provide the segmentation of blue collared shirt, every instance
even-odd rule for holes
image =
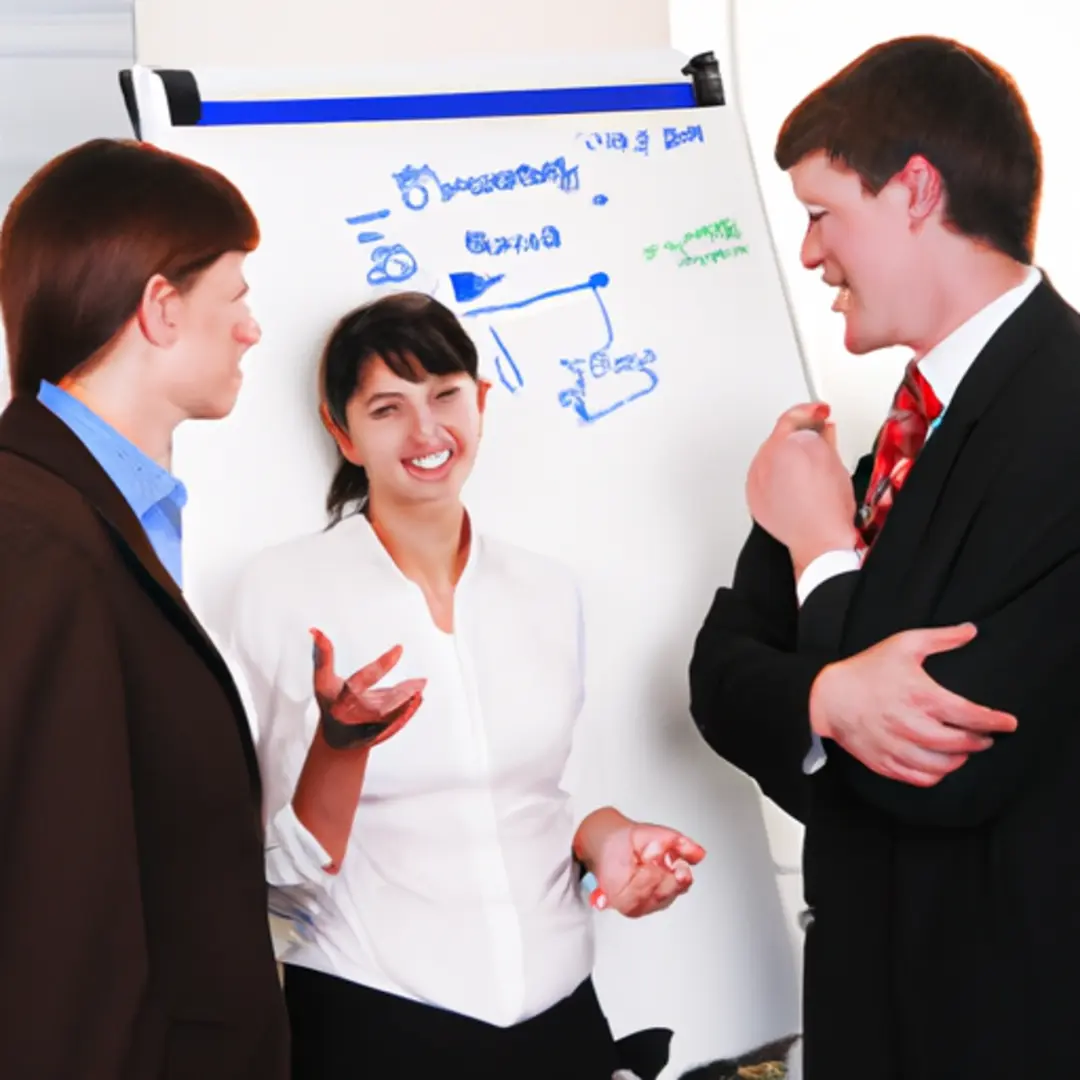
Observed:
[[[188,498],[184,485],[81,402],[60,388],[46,381],[41,381],[38,400],[68,426],[84,444],[125,498],[143,527],[157,556],[179,587],[182,583],[181,541],[182,537],[182,510]]]

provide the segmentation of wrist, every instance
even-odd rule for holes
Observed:
[[[613,807],[602,807],[594,811],[582,820],[573,839],[572,846],[573,857],[588,871],[593,872],[600,853],[609,837],[630,823],[628,819]]]
[[[796,580],[817,559],[833,552],[858,550],[858,534],[855,528],[851,526],[815,538],[813,542],[808,544],[795,544],[789,549],[792,562],[796,572]]]
[[[811,730],[820,738],[832,738],[833,734],[826,702],[828,697],[828,690],[836,664],[827,664],[818,674],[814,680],[811,687],[808,704],[809,719]]]

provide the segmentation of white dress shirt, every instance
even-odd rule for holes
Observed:
[[[1021,283],[1003,294],[976,313],[928,352],[919,363],[919,369],[941,403],[943,418],[960,383],[975,360],[999,329],[1030,295],[1042,280],[1041,272],[1032,265]],[[816,588],[836,575],[857,571],[861,566],[861,556],[853,549],[825,552],[807,566],[795,586],[800,607]],[[824,765],[825,753],[816,733],[813,737],[813,746],[804,763],[804,771],[812,772]],[[941,421],[940,417],[927,436],[928,441]]]
[[[568,995],[590,974],[593,962],[592,916],[579,890],[570,848],[578,820],[563,782],[584,690],[582,610],[578,588],[567,570],[554,562],[474,532],[468,561],[456,589],[452,635],[436,628],[421,590],[401,573],[361,514],[328,530],[266,550],[244,571],[238,588],[229,645],[253,702],[267,823],[267,874],[270,885],[287,888],[314,919],[311,940],[292,943],[280,959],[505,1027],[538,1014]],[[348,848],[337,876],[325,872],[330,857],[297,819],[290,802],[319,718],[312,688],[312,627],[322,630],[334,645],[337,674],[346,677],[399,643],[404,655],[381,685],[419,676],[428,679],[422,706],[401,731],[372,750]]]

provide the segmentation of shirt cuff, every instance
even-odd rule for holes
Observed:
[[[802,770],[805,775],[811,775],[815,773],[826,763],[827,755],[823,744],[818,734],[811,734],[812,744],[803,761]]]
[[[332,859],[312,833],[299,821],[290,801],[272,818],[267,836],[266,853],[266,875],[268,884],[280,887],[309,884],[325,889],[334,878],[325,869],[331,866]]]
[[[798,602],[801,607],[813,591],[830,578],[859,569],[861,565],[859,554],[853,549],[829,551],[815,558],[805,569],[797,582],[796,589]]]

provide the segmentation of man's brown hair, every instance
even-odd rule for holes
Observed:
[[[200,273],[229,251],[249,252],[258,245],[259,231],[254,214],[236,187],[218,172],[193,161],[135,141],[99,139],[75,147],[42,166],[14,199],[0,229],[0,297],[14,394],[36,395],[42,379],[56,383],[93,359],[135,315],[148,280],[159,274],[182,290],[192,286]]]
[[[952,40],[921,35],[893,40],[871,48],[805,98],[785,120],[776,143],[775,160],[785,172],[809,154],[821,151],[858,174],[867,190],[876,195],[916,155],[922,155],[940,172],[945,188],[947,221],[962,234],[983,241],[1024,264],[1032,262],[1042,178],[1041,148],[1020,92],[1009,75],[978,52]]]

